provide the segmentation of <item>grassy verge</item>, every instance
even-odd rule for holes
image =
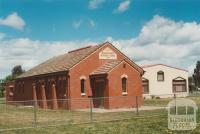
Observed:
[[[77,111],[59,110],[55,111],[51,110],[43,110],[39,109],[36,111],[36,128],[22,129],[18,130],[6,131],[0,131],[0,133],[11,134],[56,134],[54,133],[61,134],[93,134],[91,133],[100,134],[139,134],[143,133],[152,134],[150,133],[157,134],[170,134],[172,133],[177,134],[181,133],[182,134],[186,134],[190,133],[192,134],[196,134],[200,133],[200,128],[199,124],[195,130],[191,131],[172,131],[168,130],[167,125],[168,121],[167,120],[167,111],[164,109],[152,110],[144,111],[140,111],[138,116],[135,111],[123,112],[101,113],[92,113],[93,123],[87,123],[91,121],[91,115],[89,112]],[[0,130],[2,129],[30,127],[34,127],[34,109],[30,108],[18,107],[10,105],[0,104]],[[171,99],[154,99],[152,100],[145,100],[145,105],[155,106],[158,105],[166,106]],[[199,107],[200,105],[200,97],[188,97],[196,102]],[[200,112],[197,112],[197,120],[200,124]],[[53,127],[46,127],[51,125]]]
[[[145,99],[144,101],[144,105],[148,105],[147,106],[149,105],[150,106],[154,105],[152,106],[167,106],[167,104],[174,98],[164,98],[162,99]],[[198,105],[196,106],[200,106],[200,96],[188,96],[190,97],[185,97],[192,100]]]
[[[4,101],[5,99],[6,98],[1,98],[0,96],[0,101]]]
[[[170,134],[196,134],[200,133],[200,126],[198,126],[195,130],[189,131],[172,131],[167,129],[167,117],[165,116],[159,116],[161,117],[141,118],[136,118],[134,119],[110,122],[105,122],[88,124],[74,125],[71,124],[53,127],[41,127],[33,129],[27,129],[19,130],[7,131],[3,133],[7,134],[55,134],[95,134],[142,134]]]
[[[0,107],[0,114],[1,112],[0,119],[0,129],[18,128],[27,127],[31,127],[35,125],[40,126],[54,125],[63,124],[74,124],[87,123],[91,121],[98,122],[108,121],[117,120],[129,119],[137,117],[142,117],[162,115],[167,115],[166,110],[164,109],[153,110],[143,111],[139,111],[139,116],[135,111],[123,112],[102,113],[94,113],[79,111],[59,110],[54,111],[52,110],[45,110],[37,109],[35,112],[33,108],[16,107],[14,106],[1,104]]]

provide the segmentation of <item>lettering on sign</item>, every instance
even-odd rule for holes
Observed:
[[[110,48],[108,47],[106,48],[102,51],[99,53],[99,59],[117,59],[117,54]]]

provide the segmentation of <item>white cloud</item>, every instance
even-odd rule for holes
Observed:
[[[4,33],[0,33],[0,39],[1,41],[4,37],[5,39],[6,34]]]
[[[144,25],[138,37],[126,40],[114,40],[113,43],[129,56],[139,63],[141,65],[147,64],[162,63],[187,69],[192,73],[194,65],[195,65],[197,60],[200,60],[200,35],[200,24],[193,22],[184,22],[182,21],[178,22],[171,20],[171,19],[156,15],[148,22]]]
[[[89,8],[92,9],[97,9],[101,4],[105,2],[105,0],[90,0],[89,3]]]
[[[82,23],[82,21],[80,20],[78,21],[74,21],[72,24],[75,29],[81,28],[80,27]]]
[[[94,43],[93,42],[88,40],[80,41],[68,41],[64,42],[60,41],[53,42],[45,41],[40,41],[36,40],[34,41],[27,38],[18,38],[20,39],[16,39],[6,40],[0,41],[0,78],[2,78],[9,74],[12,68],[16,65],[20,65],[27,70],[44,61],[54,56],[62,54],[77,48],[89,45],[93,45]]]
[[[200,59],[200,35],[200,24],[195,22],[178,22],[171,20],[171,19],[156,15],[148,22],[142,27],[140,34],[136,37],[124,40],[115,40],[110,36],[105,40],[112,42],[114,45],[140,65],[148,64],[161,63],[179,67],[187,69],[192,73],[196,63],[196,61]],[[31,40],[26,38],[22,38],[18,39],[14,39],[8,40],[4,39],[0,40],[0,79],[9,73],[13,66],[20,64],[27,70],[34,66],[51,57],[57,55],[64,53],[70,50],[84,46],[84,45],[97,44],[97,43],[86,40],[80,41],[71,41],[63,42],[61,41],[55,42]]]
[[[89,22],[89,23],[91,27],[95,27],[96,26],[96,22],[95,24],[94,20],[91,19]]]
[[[9,15],[5,18],[4,19],[0,18],[0,25],[3,25],[11,27],[18,30],[23,30],[25,25],[26,25],[24,20],[15,12]]]
[[[114,10],[114,13],[120,13],[126,11],[129,7],[131,3],[131,1],[130,0],[126,0],[122,2],[121,2],[118,7],[118,8]]]
[[[106,37],[105,42],[109,42],[112,43],[113,42],[113,38],[111,36],[107,36],[109,37]]]

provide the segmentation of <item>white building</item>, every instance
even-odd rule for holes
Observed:
[[[153,65],[143,66],[145,73],[143,76],[143,82],[144,92],[143,96],[146,98],[151,98],[158,97],[160,98],[173,97],[175,93],[177,97],[184,97],[188,95],[188,71],[186,70],[170,66],[161,64],[155,64]]]

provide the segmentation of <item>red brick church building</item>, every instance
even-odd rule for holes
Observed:
[[[71,51],[62,55],[54,57],[44,62],[33,68],[21,75],[11,84],[7,85],[7,101],[11,100],[16,101],[22,101],[33,100],[38,102],[37,105],[42,108],[50,108],[54,109],[63,108],[71,109],[80,108],[88,108],[90,104],[89,98],[97,98],[101,97],[101,99],[93,99],[92,104],[95,107],[113,108],[132,107],[136,106],[136,101],[135,96],[139,96],[139,104],[143,104],[142,95],[143,90],[142,85],[142,76],[144,72],[143,69],[136,64],[130,59],[116,48],[109,42],[104,43],[99,45],[86,47]]]

